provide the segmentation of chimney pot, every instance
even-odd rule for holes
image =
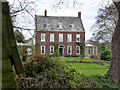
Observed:
[[[47,16],[47,10],[45,8],[45,19]]]
[[[81,12],[78,12],[78,17],[81,18]]]

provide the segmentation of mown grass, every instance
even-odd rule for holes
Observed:
[[[66,64],[71,66],[75,68],[77,72],[83,75],[89,76],[92,75],[103,75],[107,73],[108,69],[108,67],[101,65],[99,65],[91,63],[66,63]]]
[[[93,62],[91,61],[102,62],[103,62],[104,65],[100,65],[93,63],[66,63],[66,65],[71,66],[69,67],[75,68],[77,72],[81,74],[86,76],[95,75],[102,75],[106,74],[109,68],[110,64],[108,64],[108,63],[103,61],[90,59],[89,58],[85,58],[81,61]],[[59,59],[59,60],[67,62],[65,61],[80,61],[81,60],[80,57],[62,57],[60,58]],[[53,60],[57,58],[53,57],[52,57]]]

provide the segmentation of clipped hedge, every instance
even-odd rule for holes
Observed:
[[[70,55],[66,54],[68,55],[64,55],[64,57],[79,57],[79,55]]]

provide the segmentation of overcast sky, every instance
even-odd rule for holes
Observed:
[[[76,6],[73,6],[73,3],[75,0],[63,0],[66,2],[62,2],[64,3],[62,4],[57,8],[53,8],[53,5],[55,5],[61,0],[37,0],[37,3],[35,9],[36,7],[36,13],[34,14],[40,15],[44,15],[44,10],[47,9],[47,15],[50,16],[72,16],[77,17],[78,15],[79,10],[81,12],[81,16],[83,23],[86,33],[85,37],[86,39],[84,40],[87,40],[91,38],[92,34],[93,33],[89,31],[91,27],[95,22],[95,17],[96,17],[98,12],[97,12],[99,8],[103,8],[106,4],[108,4],[112,3],[112,0],[76,0],[79,3],[74,5]],[[23,34],[24,34],[26,39],[32,36],[26,31],[24,31]],[[12,3],[13,0],[7,0],[11,3]],[[69,1],[68,4],[66,1]],[[30,1],[34,1],[36,0],[32,0]]]

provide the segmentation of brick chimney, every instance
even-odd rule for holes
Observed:
[[[81,18],[81,12],[78,12],[78,17]]]
[[[47,10],[45,9],[44,15],[45,13],[45,19],[47,16]]]

